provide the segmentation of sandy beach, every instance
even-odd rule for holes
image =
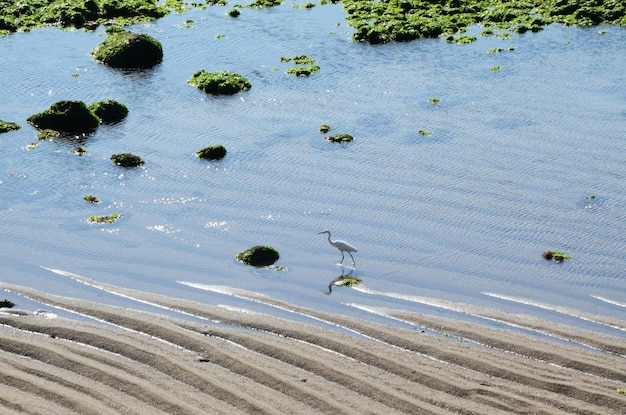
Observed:
[[[517,327],[530,329],[556,340],[520,334],[514,330],[494,328],[398,310],[376,309],[377,313],[414,324],[413,331],[303,308],[248,291],[234,290],[230,294],[272,305],[347,329],[351,334],[260,313],[215,306],[106,285],[74,274],[70,278],[120,295],[170,310],[169,315],[155,314],[52,295],[26,287],[0,283],[4,291],[19,294],[53,307],[63,308],[94,319],[49,318],[49,314],[15,309],[1,309],[0,367],[2,390],[0,406],[5,414],[282,414],[449,414],[624,414],[626,395],[620,393],[626,386],[626,343],[623,339],[587,332],[533,318],[475,307],[470,312]],[[626,330],[626,322],[604,318],[604,323]],[[206,324],[194,322],[188,316],[206,320]],[[173,309],[181,318],[171,316]]]

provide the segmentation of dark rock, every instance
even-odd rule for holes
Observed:
[[[48,129],[66,133],[78,133],[89,132],[97,128],[100,122],[99,120],[82,101],[60,101],[55,103],[47,110],[41,113],[35,114],[27,118],[27,121],[39,130]]]

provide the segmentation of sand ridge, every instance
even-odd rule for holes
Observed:
[[[3,392],[0,405],[5,413],[75,413],[278,414],[441,414],[530,413],[553,414],[621,414],[626,406],[626,396],[616,392],[626,387],[626,362],[623,339],[556,325],[529,317],[511,315],[493,310],[473,310],[572,340],[572,345],[506,330],[399,310],[377,309],[378,313],[446,334],[435,335],[313,310],[243,290],[230,290],[231,295],[280,307],[346,328],[362,336],[352,335],[262,313],[240,311],[103,284],[77,275],[65,274],[77,281],[181,313],[179,318],[47,294],[31,288],[5,284],[0,287],[55,307],[59,307],[97,319],[105,324],[62,318],[47,319],[25,312],[0,313],[0,373]],[[189,314],[207,321],[205,325],[184,317]],[[593,345],[595,351],[580,345]]]

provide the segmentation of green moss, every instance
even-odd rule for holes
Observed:
[[[200,150],[195,153],[198,158],[210,160],[219,160],[225,157],[227,151],[225,147],[221,145],[213,145]]]
[[[207,93],[218,95],[230,95],[235,94],[241,91],[245,91],[250,89],[252,85],[244,76],[226,71],[214,72],[207,72],[203,70],[195,72],[188,82]]]
[[[542,257],[543,259],[548,260],[553,260],[557,262],[561,262],[565,260],[566,259],[572,259],[573,257],[560,251],[548,250],[550,251],[547,251],[543,252]]]
[[[240,252],[234,257],[239,261],[247,265],[258,267],[263,267],[273,265],[279,258],[279,252],[271,246],[255,246],[247,250]]]
[[[349,134],[335,134],[337,135],[330,136],[325,138],[326,140],[337,143],[344,143],[353,141],[353,136]]]
[[[429,103],[434,104],[432,105],[436,105],[440,103],[440,99],[436,97],[432,97],[428,99]]]
[[[60,101],[55,103],[47,110],[41,113],[35,114],[26,119],[29,123],[38,129],[50,129],[66,133],[80,133],[92,131],[100,124],[99,120],[82,101]]]
[[[115,164],[122,167],[137,167],[146,163],[138,156],[128,152],[124,152],[126,153],[114,154],[110,157],[111,161]]]
[[[150,36],[144,34],[140,34],[124,31],[116,31],[108,34],[110,35],[92,51],[93,58],[106,65],[116,68],[125,68],[129,69],[136,68],[149,68],[161,62],[163,56],[162,45],[155,39]]]
[[[91,223],[108,224],[115,222],[115,221],[123,216],[123,214],[114,213],[110,215],[95,215],[89,216],[88,221],[89,222]]]
[[[307,77],[311,75],[311,74],[320,70],[320,67],[317,65],[312,65],[308,66],[300,67],[298,66],[286,69],[286,74],[292,74],[299,77]]]
[[[432,134],[432,131],[428,130],[419,130],[418,133],[419,134],[423,136],[428,136]]]
[[[2,120],[0,120],[0,133],[5,133],[7,132],[19,130],[21,127],[19,124],[11,122],[6,122]]]
[[[100,101],[96,102],[89,106],[89,109],[99,118],[102,123],[112,123],[117,122],[125,118],[129,112],[127,107],[125,105],[113,100],[107,100]]]

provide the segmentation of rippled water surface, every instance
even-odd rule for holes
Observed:
[[[381,320],[359,307],[380,306],[457,316],[438,301],[445,300],[528,314],[608,332],[613,330],[572,316],[558,306],[626,319],[626,71],[626,29],[606,26],[586,29],[551,26],[539,33],[503,38],[483,36],[470,45],[449,44],[440,39],[373,46],[352,42],[341,5],[318,6],[309,11],[286,5],[267,10],[244,10],[237,20],[225,16],[223,7],[195,10],[131,28],[162,41],[165,61],[149,71],[126,73],[97,64],[88,53],[105,38],[102,28],[93,33],[41,29],[0,38],[0,119],[22,124],[20,131],[0,135],[0,260],[2,281],[124,306],[137,305],[55,274],[45,268],[61,269],[113,284],[216,304],[240,305],[237,298],[195,288],[199,284],[246,288],[309,307]],[[88,104],[109,97],[129,106],[129,117],[120,124],[101,127],[89,138],[39,141],[25,118],[63,99],[82,100]],[[252,82],[252,90],[229,97],[209,97],[186,82],[199,69],[239,72]],[[235,262],[234,254],[258,244],[275,246],[287,271],[255,270]],[[339,255],[318,232],[325,229],[357,246],[356,269],[338,267]],[[306,79],[284,73],[291,65],[279,59],[302,54],[313,57],[322,69]],[[140,169],[120,169],[109,161],[111,154],[127,151],[140,155],[147,163]],[[197,160],[193,152],[211,144],[223,144],[229,152],[220,163]],[[324,295],[328,282],[343,273],[362,278],[361,289],[336,288],[331,295]],[[325,123],[356,138],[351,144],[331,144],[317,130]],[[88,224],[89,215],[122,213],[124,217],[112,225]],[[545,249],[563,250],[574,258],[560,264],[540,258]],[[90,206],[81,199],[87,194],[97,195],[103,203]],[[69,153],[78,143],[89,151],[82,157]],[[193,27],[182,27],[187,18],[193,20]]]

